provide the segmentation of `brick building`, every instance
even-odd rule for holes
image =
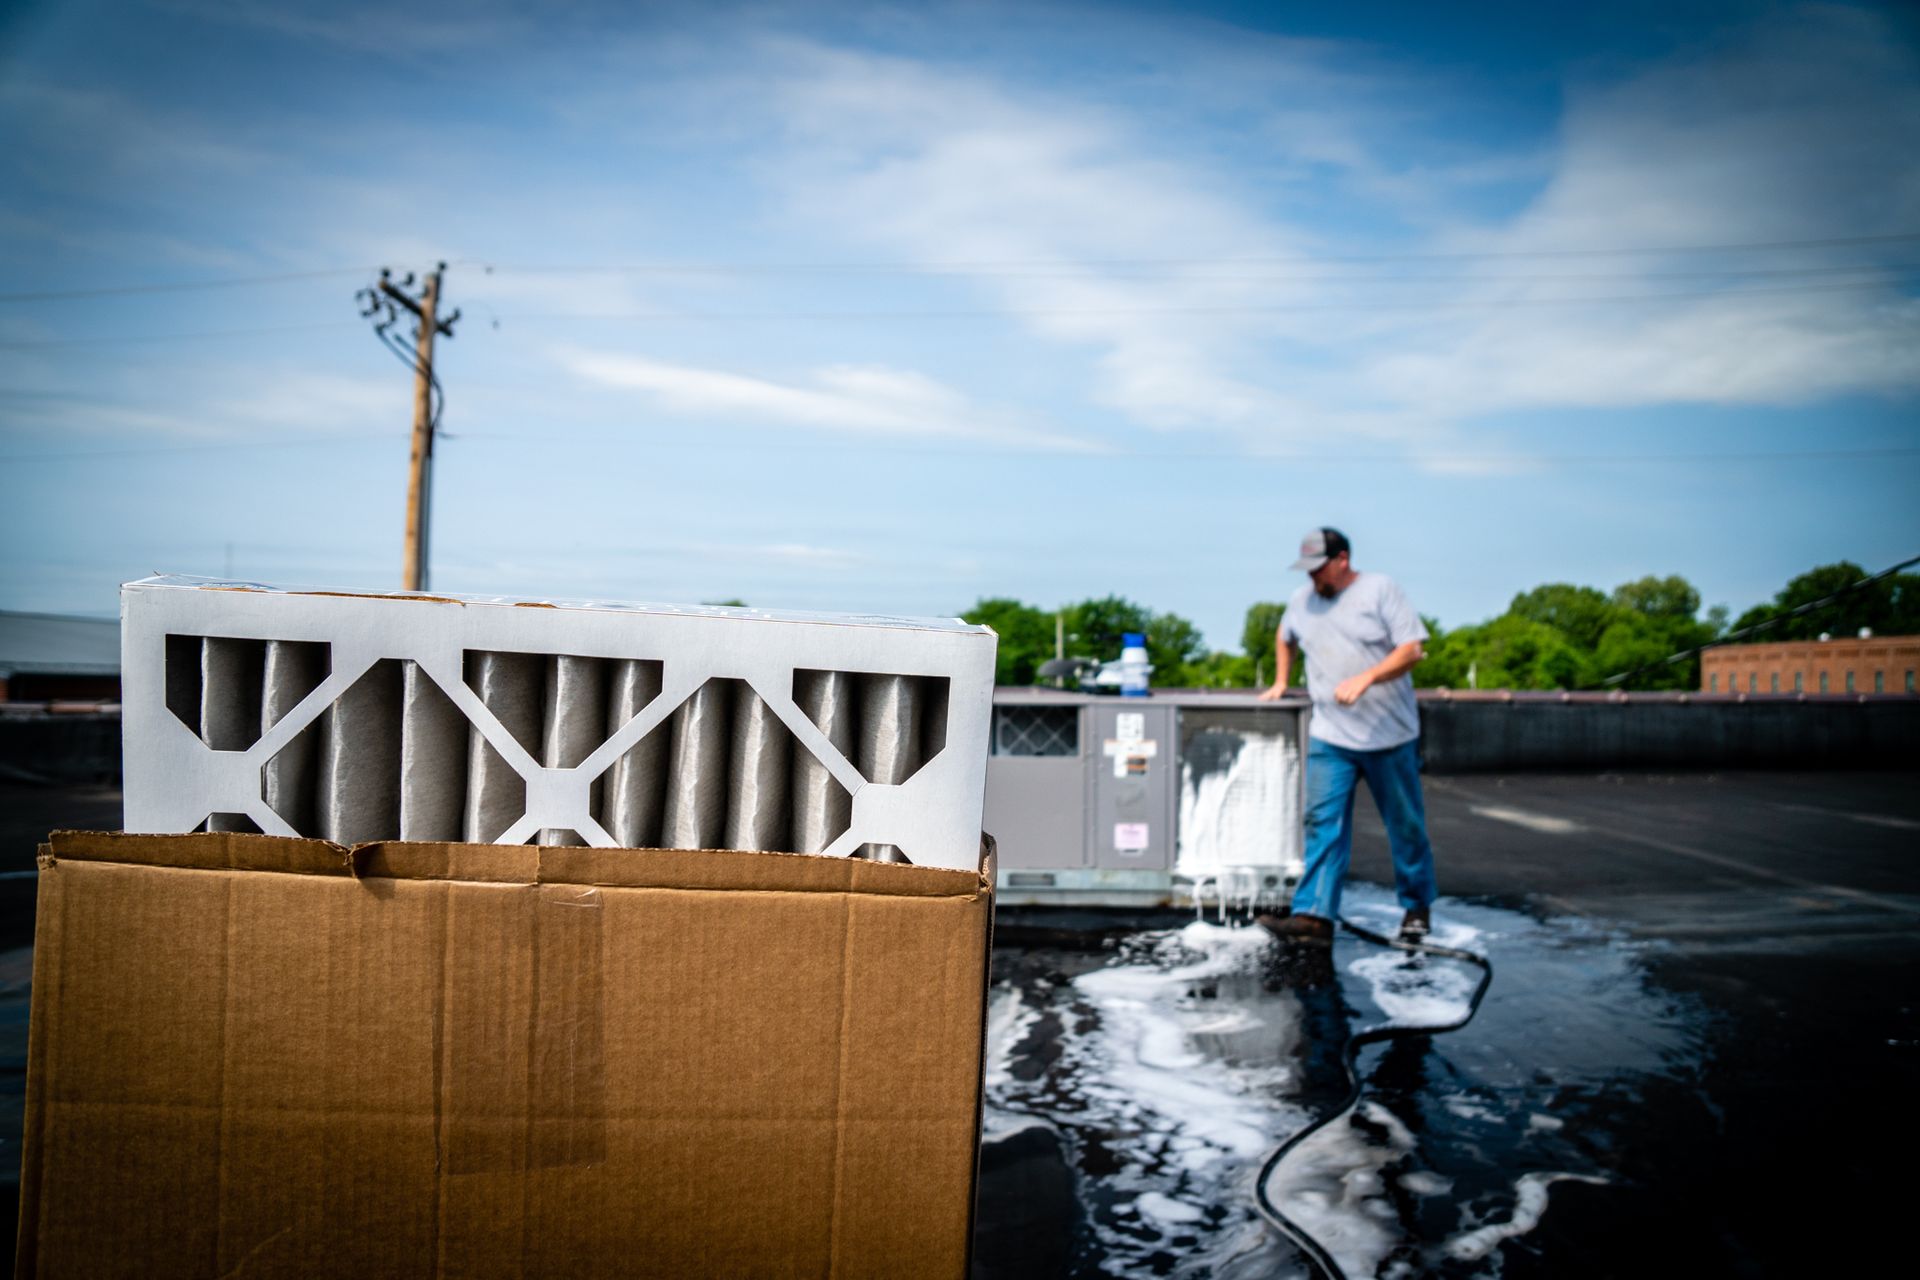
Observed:
[[[1707,693],[1916,694],[1916,671],[1920,671],[1920,636],[1876,636],[1859,638],[1724,645],[1707,648],[1701,656],[1701,691]]]

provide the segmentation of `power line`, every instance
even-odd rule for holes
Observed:
[[[1623,306],[1720,299],[1876,291],[1888,287],[1892,280],[1720,290],[1669,291],[1657,293],[1537,298],[1426,300],[1369,300],[1346,302],[1063,308],[1028,308],[1014,307],[869,310],[667,310],[608,312],[556,312],[507,314],[508,321],[594,320],[627,321],[846,320],[922,320],[1170,315],[1454,312],[1564,306]],[[161,334],[0,341],[0,350],[32,350],[238,339],[351,327],[350,322],[316,322],[307,324]]]
[[[392,441],[392,432],[376,433],[330,434],[295,439],[227,441],[192,444],[140,446],[112,449],[58,451],[0,455],[0,462],[21,463],[135,456],[146,456],[205,452],[333,446],[345,442]]]
[[[179,292],[218,290],[366,274],[367,267],[354,267],[180,282],[118,285],[79,289],[0,293],[0,303],[40,302]]]
[[[1745,289],[1685,291],[1639,294],[1532,298],[1439,300],[1375,300],[1325,303],[1229,304],[1178,306],[1027,308],[1021,307],[870,310],[757,310],[753,311],[671,310],[611,312],[556,312],[509,314],[505,319],[524,321],[561,320],[681,321],[706,320],[920,320],[1019,317],[1090,317],[1150,315],[1297,314],[1340,312],[1437,312],[1561,306],[1628,305],[1713,299],[1872,291],[1885,288],[1890,281]]]
[[[508,321],[593,320],[631,321],[798,320],[922,320],[1170,315],[1453,312],[1563,306],[1617,306],[1705,300],[1875,291],[1887,287],[1893,280],[1738,289],[1673,291],[1656,293],[1529,298],[1429,300],[1371,300],[1340,302],[1174,306],[1025,308],[1021,307],[866,310],[663,310],[611,312],[563,312],[507,313]],[[231,339],[349,327],[346,322],[318,322],[299,325],[162,334],[0,341],[0,349],[27,350]]]
[[[181,341],[221,340],[359,327],[352,322],[313,322],[303,324],[178,333],[33,340],[0,341],[0,349],[41,349],[106,345],[167,343]]]
[[[1192,460],[1342,464],[1439,463],[1452,462],[1527,464],[1723,464],[1733,462],[1876,459],[1920,456],[1920,448],[1900,448],[1626,454],[1372,453],[1329,454],[1325,453],[1212,450],[1074,450],[1055,447],[935,446],[886,446],[864,442],[861,452],[911,456],[965,456],[1069,459],[1078,462]],[[671,439],[502,435],[461,431],[457,436],[440,431],[435,438],[515,444],[632,447],[660,450],[704,452],[818,452],[818,442],[792,445]],[[305,447],[351,441],[391,441],[391,433],[357,433],[272,441],[236,441],[0,455],[0,462],[58,461],[160,454]]]
[[[1920,241],[1920,232],[1882,235],[1662,246],[1467,251],[1399,254],[1188,257],[1077,260],[1073,265],[1102,268],[1193,266],[1289,265],[1520,260],[1787,251],[1900,244]],[[736,274],[824,272],[914,274],[1060,268],[1059,260],[956,261],[913,264],[878,262],[806,263],[497,264],[481,259],[463,259],[455,264],[493,271],[535,274],[596,273],[713,273]],[[331,268],[194,281],[125,284],[68,290],[47,290],[0,293],[0,303],[20,303],[228,289],[366,274],[371,267]]]
[[[1920,263],[1860,263],[1806,267],[1665,271],[1630,274],[1621,272],[1466,274],[1274,274],[1270,272],[1196,275],[1176,266],[1117,266],[1102,270],[1068,268],[1074,264],[1056,264],[1055,269],[945,268],[934,267],[810,268],[747,271],[718,266],[675,266],[583,268],[574,271],[525,269],[523,274],[630,274],[685,275],[780,274],[899,275],[991,280],[1006,279],[1076,280],[1138,279],[1190,282],[1288,282],[1368,285],[1470,284],[1770,279],[1871,274],[1905,276],[1920,272]]]
[[[1315,254],[1111,259],[1077,259],[1077,265],[1091,267],[1230,265],[1344,263],[1449,262],[1488,260],[1514,260],[1765,252],[1900,244],[1920,241],[1920,232],[1885,235],[1669,246],[1568,248],[1564,249],[1464,251],[1437,253],[1350,255]],[[653,271],[707,271],[732,274],[878,271],[908,273],[1060,267],[1058,258],[937,262],[914,264],[863,262],[771,263],[516,264],[471,260],[461,265],[479,266],[490,272],[516,272],[532,274],[601,273],[641,273]]]

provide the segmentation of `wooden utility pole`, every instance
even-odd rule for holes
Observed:
[[[427,588],[427,507],[429,503],[434,426],[432,410],[432,361],[442,266],[426,276],[424,291],[419,304],[421,319],[417,335],[414,410],[404,543],[403,590],[422,591]]]
[[[427,590],[433,450],[439,414],[435,404],[436,392],[444,404],[444,394],[433,371],[435,335],[453,336],[453,324],[460,318],[458,310],[443,320],[438,317],[441,281],[446,265],[443,261],[425,279],[418,299],[407,292],[415,280],[410,273],[397,283],[384,268],[376,285],[360,291],[363,318],[377,318],[375,333],[415,374],[414,407],[403,553],[403,590]],[[418,322],[412,354],[389,332],[398,321],[400,309],[412,314]]]

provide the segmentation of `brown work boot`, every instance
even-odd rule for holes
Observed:
[[[1409,910],[1404,915],[1399,934],[1400,940],[1408,942],[1421,942],[1431,933],[1430,908],[1421,907]]]
[[[1283,918],[1266,915],[1256,917],[1259,923],[1281,941],[1317,945],[1331,945],[1334,929],[1332,921],[1318,916],[1303,914],[1289,914]]]

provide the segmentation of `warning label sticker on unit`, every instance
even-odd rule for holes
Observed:
[[[1145,777],[1149,771],[1149,761],[1157,755],[1157,741],[1150,739],[1107,739],[1103,747],[1103,754],[1113,759],[1113,776],[1118,779],[1133,777]]]
[[[1145,738],[1145,714],[1140,712],[1122,712],[1115,715],[1115,737],[1123,741],[1137,741]]]
[[[1150,842],[1149,824],[1142,822],[1121,822],[1114,825],[1114,847],[1117,852],[1124,854],[1140,854],[1146,851]]]

